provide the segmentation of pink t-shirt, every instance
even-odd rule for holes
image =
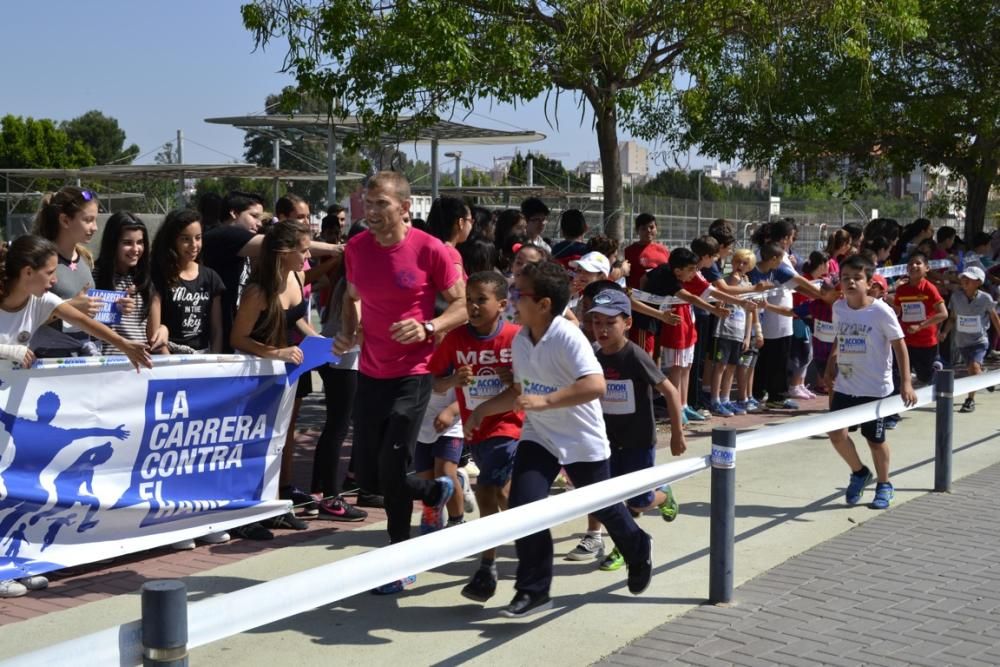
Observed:
[[[433,339],[423,343],[404,345],[391,340],[390,326],[396,322],[411,318],[421,322],[433,319],[436,294],[452,287],[461,277],[441,240],[412,227],[401,242],[389,247],[380,246],[371,232],[358,234],[348,242],[345,253],[346,279],[354,286],[361,298],[363,340],[358,370],[371,377],[386,379],[427,373],[427,363],[433,351]]]

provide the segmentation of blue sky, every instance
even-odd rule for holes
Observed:
[[[177,128],[185,131],[185,162],[214,163],[241,159],[243,134],[240,130],[204,123],[205,117],[239,115],[262,111],[265,96],[295,82],[280,70],[284,51],[279,41],[265,51],[255,51],[251,36],[242,26],[239,0],[100,1],[38,0],[4,3],[0,35],[6,63],[0,68],[0,113],[67,120],[94,108],[117,119],[129,138],[148,154],[138,162],[150,162],[161,143],[174,139]],[[516,109],[483,101],[464,122],[473,125],[506,129],[514,126],[547,134],[546,141],[519,147],[551,154],[569,167],[598,157],[597,142],[587,119],[581,128],[579,111],[565,99],[560,104],[560,130],[547,126],[541,99]],[[476,147],[456,146],[441,150],[462,150],[464,163],[484,168],[491,166],[492,158],[512,154],[518,146]],[[416,156],[429,161],[429,147],[417,147]],[[453,163],[442,157],[442,170]],[[648,146],[653,151],[670,147]]]

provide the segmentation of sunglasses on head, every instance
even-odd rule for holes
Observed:
[[[96,195],[92,192],[88,190],[81,190],[81,196],[84,201],[89,202],[96,199]]]

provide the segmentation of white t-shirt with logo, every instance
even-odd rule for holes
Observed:
[[[892,393],[892,341],[903,339],[904,334],[893,310],[881,300],[875,300],[871,305],[858,309],[853,309],[842,299],[833,304],[833,323],[836,333],[837,375],[833,389],[839,393],[855,396],[882,398]]]
[[[524,394],[548,394],[572,385],[580,378],[589,375],[603,375],[603,371],[586,336],[575,326],[562,317],[556,317],[538,343],[533,345],[527,326],[515,337],[512,347],[514,377]],[[610,449],[599,398],[586,403],[570,407],[526,412],[521,440],[537,442],[557,458],[560,464],[600,461],[610,458]]]
[[[52,292],[47,292],[40,297],[31,295],[24,307],[17,311],[11,312],[0,309],[0,343],[28,346],[34,332],[46,322],[52,313],[64,300]]]
[[[456,401],[455,389],[450,389],[444,393],[432,392],[423,418],[418,436],[418,443],[434,443],[441,437],[463,438],[463,424],[457,412],[452,424],[442,432],[437,432],[434,427],[434,420],[443,410]]]

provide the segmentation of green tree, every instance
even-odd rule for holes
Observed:
[[[401,114],[411,115],[417,125],[431,123],[486,98],[511,104],[545,95],[556,113],[562,93],[570,93],[581,111],[591,111],[605,182],[622,182],[617,142],[620,125],[645,138],[659,136],[677,119],[672,111],[674,79],[682,68],[692,72],[709,71],[727,49],[727,39],[745,32],[775,40],[795,23],[814,18],[848,30],[861,20],[857,0],[823,0],[814,4],[788,0],[558,0],[541,3],[530,0],[398,0],[392,3],[367,0],[258,0],[242,7],[243,21],[261,46],[283,36],[289,45],[284,67],[296,76],[300,90],[323,100],[328,112],[340,117],[352,112],[364,122],[371,138],[385,132],[404,134],[396,118]],[[613,187],[604,192],[605,231],[619,239],[623,234],[621,188]]]
[[[88,146],[78,139],[73,139],[52,120],[6,115],[0,121],[0,168],[35,168],[68,169],[95,165],[95,159]]]
[[[71,139],[79,141],[88,146],[97,164],[130,164],[139,154],[140,150],[137,144],[132,144],[125,148],[126,134],[120,127],[116,119],[105,115],[97,110],[91,110],[76,118],[61,123],[60,127]]]
[[[685,111],[691,130],[686,140],[726,159],[739,158],[757,165],[774,161],[784,173],[800,169],[840,178],[846,170],[851,192],[861,191],[866,179],[908,172],[918,165],[944,166],[965,179],[966,236],[983,229],[989,190],[998,183],[1000,162],[1000,17],[994,3],[960,3],[949,0],[928,0],[918,3],[910,20],[897,27],[868,23],[864,29],[869,48],[862,53],[846,49],[832,54],[825,46],[830,33],[816,29],[769,51],[747,41],[741,48],[759,53],[757,60],[730,63],[730,77],[718,79],[689,97]]]

